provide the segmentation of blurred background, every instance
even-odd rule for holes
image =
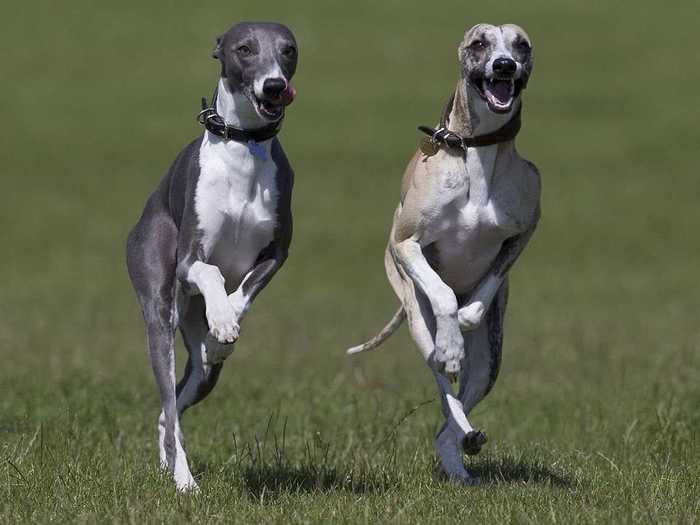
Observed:
[[[3,250],[0,295],[0,431],[3,520],[178,518],[173,504],[190,518],[218,519],[215,510],[234,505],[244,520],[325,521],[362,510],[361,521],[386,520],[420,493],[423,503],[404,511],[403,521],[462,517],[542,521],[576,515],[581,519],[689,519],[697,510],[700,356],[698,265],[699,184],[696,160],[700,73],[693,53],[698,13],[696,2],[497,2],[337,1],[176,3],[125,1],[105,4],[80,0],[5,7],[0,35],[2,74],[0,87]],[[158,400],[146,354],[141,315],[124,267],[124,242],[148,197],[180,149],[201,131],[195,120],[201,96],[211,96],[220,68],[210,56],[216,36],[239,20],[275,20],[289,25],[299,42],[298,99],[288,110],[281,140],[297,174],[293,203],[295,230],[289,261],[255,303],[215,392],[184,419],[190,455],[208,499],[183,503],[155,473]],[[537,233],[512,272],[502,371],[495,388],[470,418],[492,438],[476,465],[493,486],[465,501],[457,490],[434,481],[431,441],[440,421],[433,381],[404,327],[377,352],[350,359],[343,350],[375,334],[399,304],[385,279],[382,257],[403,170],[421,138],[415,126],[435,123],[459,76],[456,48],[467,28],[479,22],[520,24],[534,40],[535,69],[524,99],[524,125],[517,142],[520,153],[538,166],[543,178],[542,219]],[[285,429],[284,470],[263,453],[246,457],[238,448]],[[308,445],[327,452],[320,483]],[[277,506],[256,503],[261,491],[278,495]]]

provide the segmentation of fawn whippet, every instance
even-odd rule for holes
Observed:
[[[404,175],[401,199],[396,210],[385,256],[387,277],[403,305],[380,334],[363,345],[349,349],[351,354],[377,347],[407,318],[410,332],[438,382],[445,422],[434,441],[444,475],[467,485],[478,481],[464,466],[462,452],[477,454],[487,437],[469,424],[468,414],[491,389],[499,372],[503,333],[502,329],[508,291],[508,272],[535,230],[539,217],[540,177],[535,166],[518,155],[513,141],[520,127],[521,93],[526,86],[533,67],[532,43],[525,31],[517,26],[480,24],[468,30],[457,50],[462,74],[438,129],[420,128],[430,135],[409,163]],[[453,394],[451,382],[460,378],[458,394]]]

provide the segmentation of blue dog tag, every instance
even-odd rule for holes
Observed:
[[[247,143],[247,146],[250,152],[253,156],[258,158],[264,161],[267,160],[267,152],[264,146],[261,145],[257,142],[253,140],[249,140]]]

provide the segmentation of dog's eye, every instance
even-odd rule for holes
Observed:
[[[516,45],[517,48],[521,51],[526,52],[530,52],[531,48],[530,44],[526,41],[524,40],[520,40]]]
[[[478,39],[470,43],[469,48],[474,50],[478,50],[482,49],[486,47],[486,45],[485,41]]]
[[[237,48],[237,53],[241,56],[248,56],[252,53],[250,47],[243,45]]]
[[[296,55],[296,48],[292,46],[285,46],[287,47],[283,48],[282,53],[285,57],[289,57],[290,58]]]

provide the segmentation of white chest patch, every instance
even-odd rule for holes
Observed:
[[[278,192],[276,181],[276,164],[271,160],[270,141],[260,145],[266,149],[265,160],[253,156],[246,145],[232,141],[226,142],[205,133],[200,149],[200,174],[195,193],[195,209],[202,234],[202,245],[209,263],[218,267],[225,279],[227,292],[235,289],[255,262],[259,254],[273,239],[277,218],[276,211]]]
[[[469,184],[465,186],[464,192],[453,201],[444,212],[443,232],[436,241],[441,276],[446,283],[458,293],[463,293],[472,289],[483,277],[497,255],[504,240],[515,233],[508,217],[499,211],[499,205],[491,193],[498,145],[467,149],[466,167]]]

